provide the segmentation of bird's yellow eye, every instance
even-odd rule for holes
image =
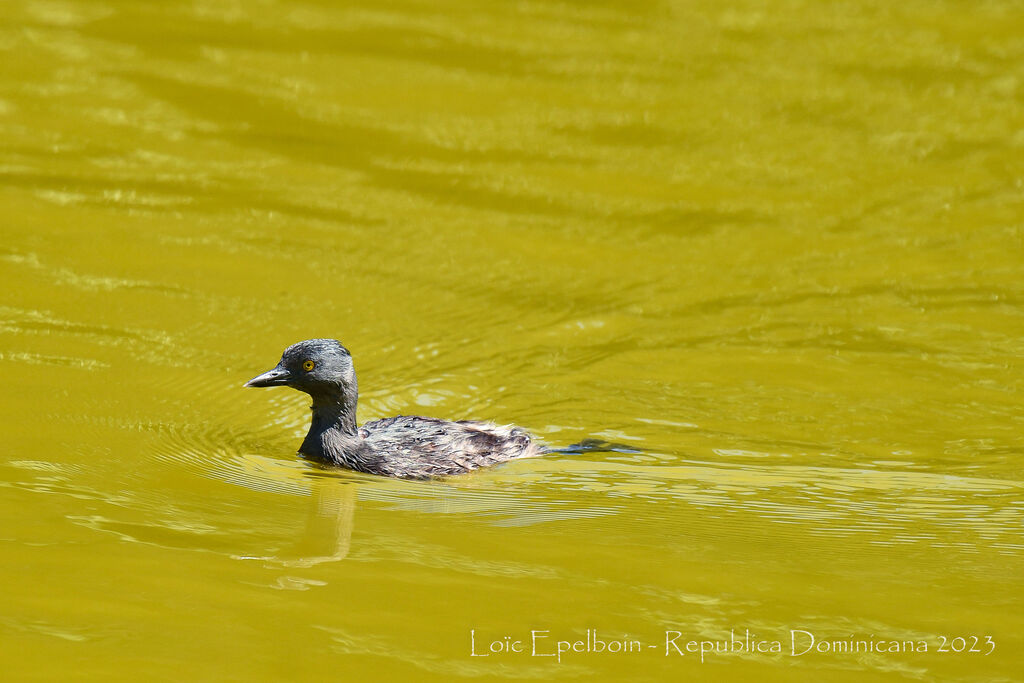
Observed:
[[[303,369],[308,372],[313,370],[316,364],[311,360],[306,360],[303,364]]]

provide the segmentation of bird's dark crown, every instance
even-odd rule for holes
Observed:
[[[310,394],[315,398],[323,395],[340,391],[344,394],[355,393],[356,385],[354,369],[350,352],[336,339],[309,339],[290,346],[283,353],[280,361],[276,367],[249,381],[246,386],[256,387],[289,386]]]

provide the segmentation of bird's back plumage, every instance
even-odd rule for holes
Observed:
[[[424,478],[465,473],[483,467],[515,459],[536,456],[546,451],[535,443],[526,431],[516,427],[477,421],[450,421],[432,417],[412,416],[396,416],[368,422],[359,428],[359,436],[375,452],[383,456],[378,466],[384,471],[380,473],[403,478]]]

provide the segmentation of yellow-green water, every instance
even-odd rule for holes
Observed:
[[[504,680],[1010,681],[1024,671],[1024,405],[1024,8],[1019,2],[364,2],[138,2],[9,0],[0,5],[0,435],[0,646],[5,680]],[[557,447],[594,436],[630,445],[639,452],[548,456],[444,482],[411,483],[318,469],[294,455],[307,422],[306,397],[286,389],[249,391],[241,383],[273,365],[286,344],[314,336],[340,337],[353,352],[363,391],[359,419],[411,413],[516,422]],[[790,630],[809,631],[820,640],[924,641],[927,653],[791,652]],[[666,654],[666,632],[719,643],[732,633],[781,642],[783,653]],[[604,640],[641,640],[640,652],[531,656],[530,630],[549,631],[537,654],[552,652],[556,640],[585,640],[591,628]],[[507,635],[528,652],[476,657]],[[941,652],[959,636],[982,652]]]

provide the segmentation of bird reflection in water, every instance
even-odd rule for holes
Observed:
[[[311,480],[311,499],[306,520],[305,530],[292,547],[282,551],[281,563],[287,566],[306,567],[328,562],[340,561],[349,554],[357,496],[357,485],[352,482],[344,482],[332,477],[314,476]]]
[[[308,510],[304,528],[292,545],[281,550],[276,556],[235,556],[235,559],[262,560],[271,566],[292,567],[310,567],[324,563],[341,561],[346,558],[350,550],[356,503],[358,496],[358,485],[354,482],[340,480],[336,477],[316,474],[308,479],[310,492]]]

